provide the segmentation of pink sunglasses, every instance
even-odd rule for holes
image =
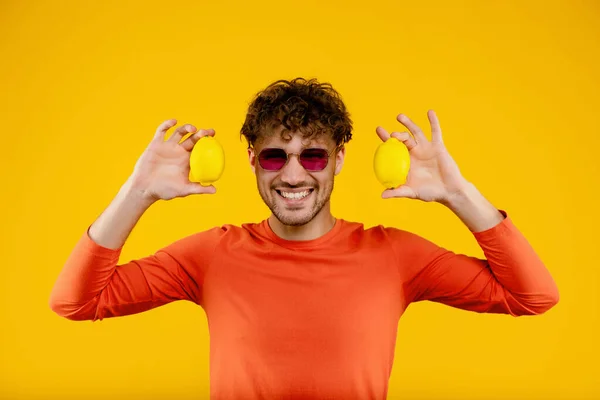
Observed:
[[[266,148],[261,151],[258,156],[259,165],[265,170],[270,171],[277,171],[283,168],[288,162],[292,155],[297,155],[300,163],[307,171],[321,171],[327,167],[330,155],[334,153],[338,148],[337,146],[333,151],[328,153],[326,149],[316,148],[306,148],[300,154],[292,153],[286,153],[284,149],[278,148]]]

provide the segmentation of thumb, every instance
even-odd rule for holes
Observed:
[[[392,197],[401,198],[413,198],[417,197],[413,189],[406,185],[402,185],[397,188],[385,190],[382,194],[382,198],[386,199],[387,198],[394,198]]]
[[[212,185],[206,186],[202,186],[201,184],[191,182],[186,188],[187,194],[191,195],[192,194],[212,194],[216,193],[216,188]]]

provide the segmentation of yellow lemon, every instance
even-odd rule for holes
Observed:
[[[376,150],[373,163],[374,171],[377,179],[388,189],[395,188],[405,183],[410,167],[410,158],[408,150],[404,144],[396,138],[390,137],[388,140],[380,144]]]
[[[207,186],[218,180],[221,176],[224,170],[225,162],[224,150],[218,141],[213,136],[203,136],[193,147],[190,157],[190,181],[195,182],[199,182],[202,186]]]

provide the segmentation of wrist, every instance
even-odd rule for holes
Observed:
[[[474,194],[477,190],[473,184],[465,180],[456,188],[449,193],[442,203],[442,204],[451,209],[454,209],[463,205],[469,201],[473,198]]]
[[[153,198],[145,188],[141,185],[130,178],[125,183],[120,190],[120,194],[129,202],[133,205],[140,207],[138,208],[147,209],[158,200]]]
[[[504,219],[504,215],[483,196],[474,185],[470,183],[448,199],[447,207],[459,217],[464,224],[473,232],[480,232],[492,228]]]

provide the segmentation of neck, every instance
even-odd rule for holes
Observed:
[[[332,229],[337,219],[331,214],[328,204],[321,209],[321,211],[310,221],[303,225],[295,226],[285,225],[272,214],[268,219],[269,225],[276,235],[285,240],[303,241],[316,239],[324,235]]]

